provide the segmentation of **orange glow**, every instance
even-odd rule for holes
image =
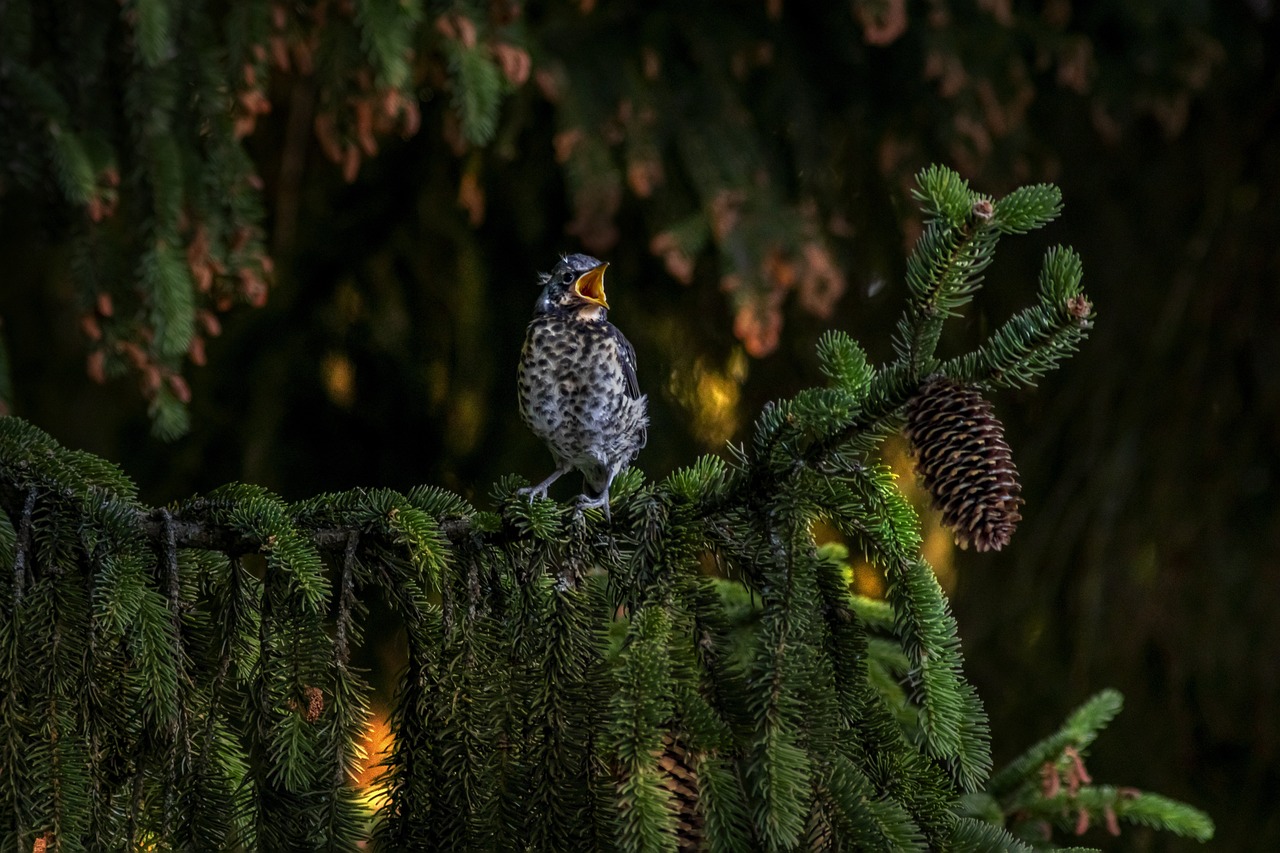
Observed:
[[[880,570],[868,562],[859,560],[852,568],[853,591],[858,595],[879,600],[884,600],[886,586],[883,574]]]
[[[929,508],[929,495],[915,480],[912,461],[904,441],[899,438],[889,438],[883,444],[882,457],[891,470],[903,494],[919,515],[921,524],[921,556],[930,564],[942,588],[948,593],[952,592],[957,580],[954,556],[956,548],[951,532],[941,524],[941,514]],[[883,572],[876,566],[857,555],[850,555],[848,566],[851,588],[854,593],[865,597],[882,600],[886,592],[886,580]],[[817,543],[838,542],[843,544],[843,539],[836,530],[824,522],[818,522],[812,531]]]
[[[930,496],[915,477],[913,460],[910,455],[905,440],[898,435],[885,440],[881,456],[894,473],[901,491],[921,518],[922,557],[931,565],[942,589],[949,594],[954,590],[956,583],[955,551],[954,536],[941,522],[941,514],[930,507]]]
[[[343,408],[349,408],[355,403],[355,366],[345,354],[332,352],[324,357],[321,366],[321,372],[326,393],[334,404]]]
[[[390,728],[389,709],[380,705],[374,705],[371,709],[370,718],[359,746],[363,756],[362,766],[352,782],[355,787],[361,790],[370,801],[380,800],[384,792],[376,783],[381,771],[380,763],[394,745],[394,736]]]
[[[819,546],[831,543],[836,543],[842,545],[846,544],[843,538],[837,529],[826,521],[821,519],[812,524],[810,531],[815,541]]]
[[[918,507],[922,517],[922,554],[932,567],[941,587],[949,594],[954,590],[957,578],[954,560],[955,546],[953,534],[941,525],[938,513],[926,507]]]

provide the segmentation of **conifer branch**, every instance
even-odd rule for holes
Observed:
[[[336,622],[335,645],[336,663],[340,669],[345,669],[349,660],[350,652],[348,641],[348,635],[355,592],[353,574],[358,552],[360,537],[358,532],[353,531],[348,534],[344,548],[341,577],[339,583],[338,604],[338,614]]]
[[[1006,796],[1022,783],[1036,780],[1032,778],[1046,762],[1057,760],[1069,746],[1080,753],[1085,751],[1101,731],[1120,711],[1123,705],[1123,696],[1117,690],[1104,690],[1089,699],[1074,712],[1057,732],[1031,747],[990,779],[987,788],[988,792],[997,797]]]
[[[183,687],[183,673],[185,657],[182,639],[180,580],[176,539],[171,512],[165,509],[160,509],[161,533],[161,559],[160,568],[164,572],[168,595],[172,648],[179,690]],[[169,778],[165,790],[162,831],[165,836],[169,836],[173,830],[175,804],[180,788],[178,777],[179,754],[183,753],[184,767],[189,769],[191,765],[190,744],[188,736],[188,704],[183,701],[177,701],[175,727],[170,734],[172,742],[169,748],[168,772]]]
[[[827,384],[766,406],[749,441],[650,483],[634,468],[614,480],[612,524],[554,502],[517,496],[518,477],[498,481],[489,513],[440,488],[359,489],[288,503],[259,486],[232,484],[170,507],[144,507],[132,482],[111,463],[66,448],[18,418],[0,418],[0,555],[13,560],[14,606],[0,611],[0,721],[18,736],[0,740],[2,771],[14,764],[12,743],[35,742],[33,768],[17,784],[0,775],[15,812],[8,831],[50,826],[69,844],[89,828],[116,846],[159,835],[169,845],[348,850],[370,834],[387,849],[659,849],[698,844],[713,850],[763,848],[1018,849],[1028,821],[1061,821],[1061,808],[1076,808],[1076,821],[1138,821],[1206,838],[1212,824],[1182,804],[1091,784],[1081,752],[1109,717],[1107,693],[991,781],[986,713],[966,674],[955,619],[922,550],[919,520],[876,451],[909,411],[912,447],[931,441],[929,489],[980,508],[962,517],[980,527],[992,520],[984,500],[1017,497],[1011,460],[990,406],[961,382],[1031,383],[1082,341],[1093,311],[1080,288],[1080,260],[1067,249],[1047,253],[1037,305],[1015,316],[977,351],[939,364],[932,353],[943,321],[973,295],[997,237],[1038,227],[1058,213],[1056,190],[1037,186],[993,202],[937,168],[921,174],[921,197],[932,223],[914,258],[899,357],[875,369],[848,335],[832,331],[818,345]],[[360,643],[366,593],[381,593],[408,636],[408,670],[399,681],[390,723],[396,738],[384,766],[385,803],[372,817],[348,784],[368,716],[369,687],[350,663]],[[843,551],[817,547],[810,529],[824,518],[886,572],[889,603],[852,599]],[[372,57],[397,51],[386,28],[418,8],[371,0],[360,7],[365,49]],[[170,355],[186,339],[185,304],[153,303]],[[66,700],[80,678],[103,696],[101,706]],[[958,469],[936,450],[972,445],[974,458]],[[157,211],[169,207],[163,164],[153,164]],[[476,101],[462,110],[481,134],[488,106]],[[170,260],[152,258],[158,293]],[[106,778],[113,761],[134,776]]]
[[[25,492],[22,500],[16,539],[13,572],[13,605],[15,614],[22,603],[24,587],[30,558],[31,538],[31,521],[37,494],[34,487],[29,487]],[[10,517],[16,514],[10,509]]]

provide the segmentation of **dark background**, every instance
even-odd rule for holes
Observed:
[[[1176,796],[1209,811],[1219,827],[1213,850],[1280,849],[1280,619],[1275,614],[1280,577],[1280,342],[1280,87],[1277,12],[1272,2],[1058,3],[905,4],[905,28],[894,29],[897,4],[834,4],[821,14],[800,4],[576,4],[524,10],[516,33],[480,16],[482,37],[509,38],[528,48],[536,77],[507,91],[492,142],[459,145],[448,84],[422,74],[422,128],[408,139],[388,138],[350,183],[289,120],[316,92],[306,76],[276,72],[268,88],[275,108],[244,142],[264,180],[265,236],[277,268],[266,307],[231,310],[202,367],[191,367],[191,433],[169,444],[150,438],[145,404],[131,378],[96,385],[85,376],[84,294],[67,261],[75,221],[49,185],[7,181],[0,196],[0,307],[13,387],[12,409],[61,440],[118,462],[140,485],[144,501],[162,504],[236,479],[263,484],[292,499],[357,486],[445,485],[484,506],[489,485],[507,471],[540,480],[550,460],[515,414],[514,367],[537,280],[561,252],[589,250],[612,262],[606,281],[614,320],[634,342],[654,419],[640,465],[652,479],[744,435],[761,404],[818,380],[813,344],[824,328],[845,328],[883,361],[903,294],[904,252],[919,224],[908,191],[914,170],[941,161],[996,196],[1024,182],[1056,181],[1067,203],[1063,217],[1044,231],[1004,241],[973,311],[950,328],[943,349],[961,351],[1031,299],[1041,253],[1056,242],[1078,249],[1099,320],[1083,351],[1034,390],[995,398],[1026,487],[1025,520],[1004,554],[932,551],[960,621],[967,664],[991,715],[997,764],[1056,726],[1069,709],[1105,685],[1121,689],[1128,703],[1088,759],[1095,778]],[[845,290],[827,316],[736,255],[731,238],[711,239],[682,284],[650,244],[689,214],[714,222],[721,187],[747,193],[739,231],[757,260],[767,242],[792,259],[816,239],[843,273]],[[659,189],[645,194],[624,179],[638,131],[609,124],[646,61],[641,46],[663,59],[652,97],[651,155],[665,166]],[[734,335],[743,300],[773,300],[784,324],[775,347]],[[1128,828],[1119,842],[1094,832],[1085,841],[1123,850],[1193,850],[1197,845]],[[749,164],[711,178],[693,143],[719,138]],[[570,129],[605,140],[603,159],[556,155]],[[478,175],[483,217],[457,203],[465,174]],[[723,277],[738,272],[746,287],[726,293]],[[561,74],[555,93],[536,74]]]

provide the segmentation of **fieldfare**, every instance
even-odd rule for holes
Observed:
[[[578,500],[579,507],[602,507],[606,520],[610,519],[609,488],[617,474],[633,460],[647,440],[647,397],[639,392],[634,349],[622,333],[606,319],[608,306],[602,281],[607,264],[581,253],[565,256],[549,273],[538,276],[544,287],[527,330],[518,370],[519,408],[525,424],[548,445],[557,468],[546,480],[520,493],[545,498],[549,486],[563,474],[576,469],[583,474],[585,490]]]

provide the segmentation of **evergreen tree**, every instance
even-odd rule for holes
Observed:
[[[935,352],[943,324],[971,302],[1001,237],[1039,228],[1059,214],[1060,194],[1052,185],[1028,186],[997,200],[972,191],[954,172],[936,166],[919,174],[917,195],[928,220],[908,264],[908,292],[891,362],[874,368],[850,336],[830,331],[818,347],[828,382],[765,408],[750,440],[652,483],[633,467],[614,482],[612,518],[518,495],[515,477],[496,484],[491,512],[440,489],[356,490],[287,503],[258,486],[232,484],[164,508],[142,506],[127,476],[102,458],[64,448],[23,420],[0,418],[0,558],[11,584],[0,602],[0,849],[352,849],[371,836],[382,849],[1053,850],[1073,833],[1135,821],[1206,841],[1214,830],[1203,813],[1156,795],[1092,783],[1082,757],[1120,707],[1120,695],[1106,690],[1080,707],[1059,730],[993,774],[984,707],[964,673],[959,637],[945,595],[921,554],[917,519],[877,453],[884,438],[906,426],[925,482],[958,536],[982,549],[1003,547],[1017,522],[1018,475],[984,391],[1029,385],[1076,349],[1093,323],[1078,256],[1064,247],[1046,253],[1034,304],[1011,318],[971,353],[944,359]],[[368,687],[351,662],[371,595],[383,597],[408,634],[408,658],[393,716],[394,741],[373,803],[349,783],[368,716]],[[817,546],[810,529],[822,518],[886,573],[887,601],[851,596],[844,550]]]

